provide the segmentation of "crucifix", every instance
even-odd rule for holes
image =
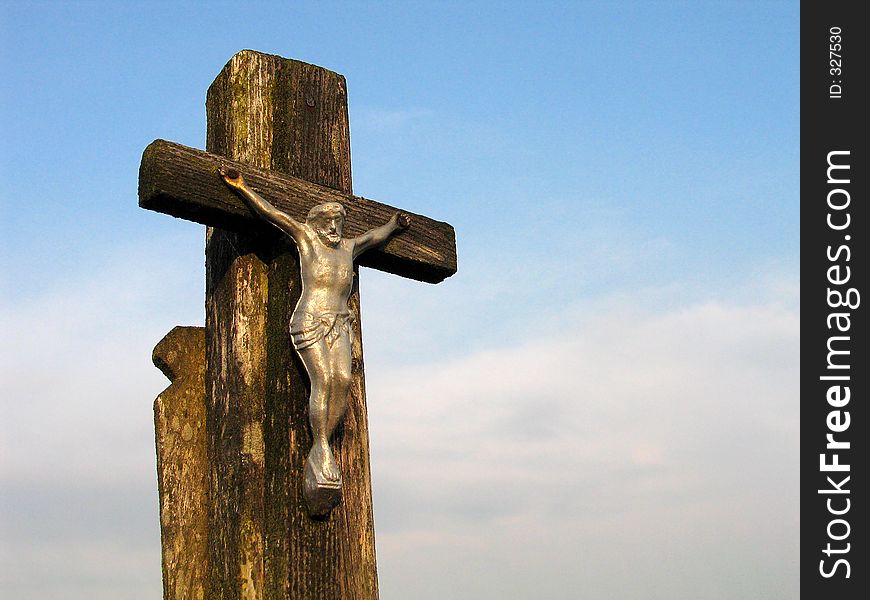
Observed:
[[[357,263],[434,284],[456,272],[455,236],[451,225],[352,195],[345,78],[312,65],[246,50],[233,57],[210,87],[206,102],[208,117],[207,153],[158,139],[145,150],[140,168],[139,199],[141,207],[206,224],[206,328],[174,328],[155,349],[154,361],[173,382],[155,401],[163,554],[164,598],[377,598],[377,591],[358,289]]]

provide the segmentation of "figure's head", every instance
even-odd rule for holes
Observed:
[[[316,232],[325,245],[334,247],[338,245],[341,240],[346,213],[345,209],[340,203],[334,202],[329,202],[317,205],[310,210],[306,221]]]

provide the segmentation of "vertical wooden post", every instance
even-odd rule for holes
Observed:
[[[154,404],[161,533],[164,600],[204,600],[208,557],[207,539],[208,493],[208,467],[206,453],[205,408],[205,337],[203,327],[178,327],[172,329],[155,347],[152,357],[154,363],[171,381],[170,386],[159,395]]]
[[[354,354],[354,383],[346,420],[333,442],[343,475],[343,500],[326,521],[315,521],[308,517],[302,497],[302,469],[310,443],[307,376],[289,341],[289,318],[301,291],[297,257],[291,242],[278,236],[256,236],[209,229],[206,250],[206,414],[210,481],[208,599],[372,599],[378,596],[374,548],[367,424],[361,349]],[[233,57],[210,87],[207,99],[208,127],[207,150],[258,167],[278,171],[351,193],[350,151],[346,85],[342,76],[313,65],[246,50]],[[355,290],[350,303],[359,323],[359,296]]]

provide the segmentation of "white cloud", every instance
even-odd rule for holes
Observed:
[[[96,599],[156,597],[160,594],[160,554],[152,402],[169,381],[149,362],[152,348],[176,323],[200,323],[202,310],[202,258],[201,241],[191,237],[187,231],[184,235],[118,249],[113,256],[92,263],[88,272],[72,273],[41,296],[29,299],[7,296],[0,305],[0,324],[6,340],[0,352],[0,405],[4,415],[0,436],[0,589],[18,599]]]
[[[483,325],[447,333],[445,353],[435,360],[387,361],[366,349],[379,571],[383,598],[440,598],[563,598],[567,589],[583,597],[696,598],[700,588],[708,599],[742,597],[789,598],[797,595],[798,503],[798,337],[797,286],[788,278],[774,277],[773,293],[757,282],[726,300],[680,299],[677,288],[662,287],[573,305],[541,328],[518,306],[514,317],[533,324],[506,344],[466,345],[465,337],[481,335]],[[151,402],[168,382],[149,364],[151,347],[175,324],[201,322],[201,285],[191,264],[172,261],[173,248],[155,256],[135,247],[71,286],[25,304],[5,303],[1,322],[10,339],[3,356],[2,514],[6,571],[17,575],[2,584],[19,598],[108,597],[125,588],[157,591],[160,585],[157,509]],[[396,307],[366,300],[366,336],[374,349],[389,346]],[[400,326],[409,341],[432,305],[412,306]],[[111,574],[92,566],[112,562]],[[423,348],[415,356],[434,356]]]
[[[584,597],[697,597],[691,582],[718,581],[704,598],[758,597],[787,598],[797,594],[798,493],[798,313],[779,302],[743,306],[713,301],[682,306],[663,312],[600,302],[586,307],[594,316],[566,321],[561,335],[423,365],[368,371],[376,519],[384,598],[399,597],[412,578],[421,598],[562,598],[566,589],[588,590]]]
[[[84,536],[78,539],[65,542],[46,542],[16,543],[15,552],[10,548],[0,550],[5,573],[0,577],[0,589],[17,599],[64,600],[143,600],[161,597],[159,552],[152,546],[146,547],[113,541],[94,541]],[[154,571],[159,575],[155,580]]]
[[[6,337],[0,362],[3,385],[2,401],[5,413],[0,460],[4,477],[33,480],[49,477],[76,481],[83,477],[96,481],[115,480],[151,467],[153,449],[151,427],[151,403],[169,381],[149,363],[153,346],[176,324],[202,322],[202,285],[186,261],[187,245],[179,250],[176,238],[121,250],[69,284],[61,286],[30,302],[8,297],[0,307],[0,324]]]
[[[401,130],[411,127],[415,124],[431,120],[435,115],[433,110],[420,107],[416,108],[390,109],[379,107],[362,107],[354,111],[353,116],[354,128],[366,131],[384,132],[393,133],[397,130]]]

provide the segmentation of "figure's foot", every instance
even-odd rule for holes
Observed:
[[[328,444],[314,443],[308,457],[308,461],[312,469],[317,475],[318,481],[331,483],[340,485],[341,479],[340,469]]]
[[[340,471],[332,453],[327,446],[325,452],[322,446],[315,444],[308,456],[306,463],[304,477],[304,497],[312,517],[325,518],[338,503],[341,497],[341,482]]]
[[[322,468],[322,472],[323,478],[327,481],[339,483],[341,482],[341,475],[340,470],[331,451],[327,448],[326,452],[323,459]]]

